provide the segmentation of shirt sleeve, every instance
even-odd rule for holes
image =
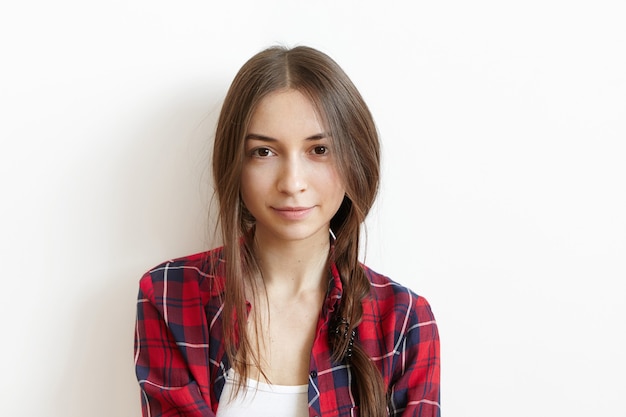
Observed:
[[[406,417],[440,417],[440,360],[439,337],[437,325],[429,304],[423,297],[415,297],[415,305],[410,313],[408,327],[400,347],[400,354],[398,360],[398,373],[390,388],[390,415]]]
[[[174,416],[197,417],[215,417],[208,402],[202,395],[199,386],[193,379],[190,371],[182,353],[163,315],[162,309],[155,303],[153,286],[150,278],[147,274],[141,281],[138,298],[135,343],[135,355],[136,373],[141,391],[142,416],[147,417],[167,417]]]

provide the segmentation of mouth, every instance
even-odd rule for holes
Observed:
[[[314,207],[272,207],[276,214],[280,215],[279,216],[288,220],[300,220],[305,218],[312,212]]]

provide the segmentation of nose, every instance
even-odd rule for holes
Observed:
[[[298,157],[293,157],[283,161],[280,171],[278,174],[277,184],[277,188],[281,193],[292,194],[296,194],[305,191],[307,187],[306,174],[306,169],[302,161]]]

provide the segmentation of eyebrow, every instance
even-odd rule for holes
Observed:
[[[247,140],[258,140],[266,142],[278,142],[278,139],[277,139],[263,135],[252,133],[248,133],[245,138]],[[308,137],[303,140],[307,141],[316,141],[331,137],[330,134],[322,132],[324,133],[319,133]]]

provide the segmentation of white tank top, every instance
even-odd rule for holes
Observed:
[[[225,385],[219,401],[217,417],[308,417],[308,385],[289,386],[281,385],[272,385],[255,380],[249,379],[237,396],[231,399],[231,394],[234,390],[237,376],[232,368],[227,373]]]

